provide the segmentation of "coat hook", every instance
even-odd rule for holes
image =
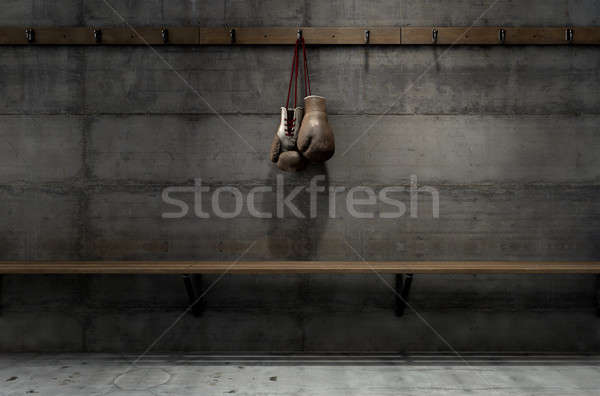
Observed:
[[[573,41],[574,37],[574,30],[571,28],[567,28],[565,32],[565,37],[567,42],[568,41],[570,43]]]
[[[365,30],[364,35],[364,40],[365,44],[369,44],[370,38],[370,32],[369,30]]]
[[[303,35],[303,33],[301,29],[298,29],[297,32],[297,40],[298,40],[302,39]]]
[[[98,29],[94,28],[93,33],[94,39],[96,43],[101,43],[102,39],[102,33],[101,29]]]
[[[433,43],[437,43],[438,35],[438,29],[434,28],[432,30],[432,41]]]
[[[234,44],[236,40],[236,30],[237,29],[233,28],[229,30],[230,42],[232,44]]]
[[[169,40],[169,33],[167,28],[165,27],[164,26],[161,30],[161,36],[164,44],[167,44]]]
[[[26,28],[25,30],[25,34],[26,40],[30,43],[31,43],[35,40],[34,39],[35,34],[33,29],[31,28]]]
[[[505,29],[501,28],[499,31],[499,40],[503,45],[505,42],[506,37],[506,33]]]

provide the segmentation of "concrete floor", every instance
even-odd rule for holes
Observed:
[[[456,395],[469,394],[517,395],[600,395],[600,357],[561,355],[548,356],[466,355],[464,360],[448,355],[290,356],[218,356],[196,355],[174,356],[146,356],[134,366],[130,365],[137,356],[97,355],[0,355],[0,395],[38,394],[43,395],[177,395],[188,394],[211,395],[376,395],[399,394]]]

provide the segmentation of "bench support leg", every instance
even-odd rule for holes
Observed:
[[[395,310],[396,316],[401,317],[405,313],[406,303],[409,299],[410,291],[413,278],[413,274],[406,274],[406,277],[402,274],[396,274],[395,279],[396,303]]]
[[[4,303],[3,296],[3,275],[0,274],[0,318],[3,314],[3,301]]]
[[[600,275],[596,275],[596,281],[595,294],[595,298],[596,312],[598,317],[600,317]]]
[[[196,317],[202,316],[203,311],[203,302],[198,299],[196,292],[196,288],[192,280],[192,276],[186,273],[183,277],[185,287],[188,297],[191,308],[191,313]],[[200,283],[201,279],[201,275],[197,275],[198,279],[194,276],[195,283]]]

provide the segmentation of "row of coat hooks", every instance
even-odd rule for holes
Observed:
[[[0,45],[182,45],[277,45],[294,44],[298,37],[303,36],[307,45],[515,45],[559,45],[563,44],[600,45],[600,27],[289,27],[242,27],[236,28],[164,27],[127,27],[109,28],[87,27],[23,27],[0,27]]]

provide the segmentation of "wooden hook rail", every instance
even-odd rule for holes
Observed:
[[[225,261],[0,261],[0,274],[193,274],[221,274],[225,272],[233,274],[291,274],[314,273],[367,273],[371,274],[375,271],[380,273],[449,274],[600,274],[600,261],[575,261],[571,262],[549,261],[542,262],[534,261],[374,261],[370,262],[350,261],[240,261],[235,264]]]
[[[169,27],[104,28],[79,27],[55,28],[51,27],[0,27],[0,45],[196,45],[280,45],[293,44],[299,32],[303,35],[307,44],[318,45],[515,45],[600,45],[600,27],[293,27],[245,27],[235,28]]]

